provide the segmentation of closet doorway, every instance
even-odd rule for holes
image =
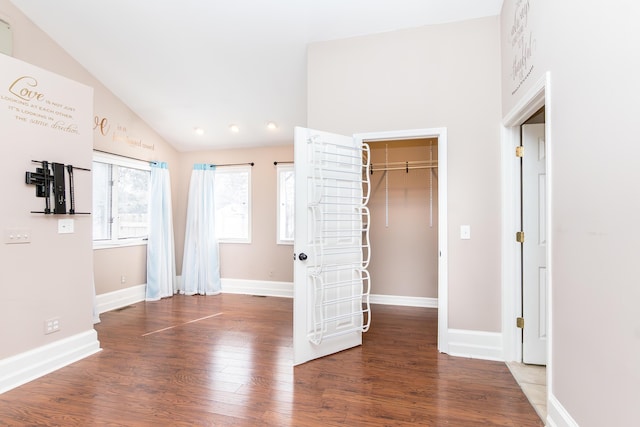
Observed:
[[[438,351],[448,354],[448,287],[447,190],[447,128],[431,128],[397,131],[377,132],[353,135],[356,139],[368,143],[372,148],[371,199],[368,206],[371,211],[371,240],[372,256],[370,265],[372,302],[431,307],[438,307]],[[422,187],[416,184],[422,179]],[[415,223],[412,218],[419,216]]]
[[[386,301],[402,304],[437,307],[438,285],[438,148],[436,138],[421,138],[370,142],[371,162],[370,167],[371,193],[369,203],[371,214],[370,228],[372,259],[369,269],[372,279],[372,293],[382,302]]]

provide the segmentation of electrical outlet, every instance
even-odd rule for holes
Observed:
[[[56,317],[56,318],[49,319],[45,321],[45,334],[50,334],[56,332],[60,330],[60,319]]]
[[[126,282],[126,276],[122,275],[121,276],[121,284],[125,284]]]

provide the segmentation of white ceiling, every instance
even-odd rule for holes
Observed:
[[[500,14],[503,0],[162,0],[11,0],[15,5],[172,145],[180,151],[285,144],[292,142],[293,126],[306,124],[306,46],[311,42],[343,38]],[[267,121],[275,121],[279,128],[273,132],[266,129]],[[229,132],[229,124],[238,124],[240,133]],[[196,126],[205,130],[202,136],[194,134]]]

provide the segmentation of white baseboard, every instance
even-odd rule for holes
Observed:
[[[0,394],[10,390],[98,352],[101,350],[96,331],[92,329],[28,351],[5,359],[0,360]]]
[[[573,419],[560,402],[551,393],[547,400],[547,418],[545,421],[547,426],[552,427],[579,427],[578,423]]]
[[[430,308],[438,308],[438,298],[417,297],[403,296],[372,294],[370,296],[370,302],[375,304],[391,305]]]
[[[115,291],[102,294],[96,296],[96,310],[99,314],[116,309],[120,308],[139,302],[144,301],[146,296],[146,284],[142,284]]]
[[[284,282],[241,279],[221,278],[222,293],[283,297],[293,299],[293,282]],[[127,306],[145,300],[146,285],[143,284],[103,294],[96,295],[97,312],[102,313]],[[438,308],[438,299],[434,298],[386,295],[372,294],[369,302],[376,304],[433,308]],[[177,279],[179,284],[182,278],[178,275]]]
[[[293,298],[293,282],[264,281],[239,279],[221,278],[222,293],[239,294],[244,294],[264,296],[269,296]]]
[[[468,330],[448,329],[448,355],[478,359],[504,361],[503,352],[502,333],[490,332]]]
[[[221,278],[222,293],[241,294],[293,298],[293,282],[282,282],[223,278]],[[387,295],[371,295],[370,302],[376,304],[437,308],[437,298],[412,297]]]

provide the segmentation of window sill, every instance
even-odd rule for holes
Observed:
[[[133,240],[119,242],[93,242],[93,250],[110,249],[135,246],[140,246],[147,245],[147,240],[142,240],[137,239]]]
[[[243,239],[218,239],[218,243],[221,244],[250,244],[252,243],[251,240]]]

